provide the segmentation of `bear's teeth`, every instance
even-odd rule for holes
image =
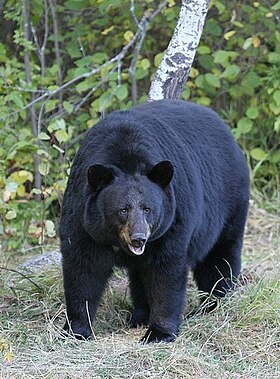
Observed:
[[[129,245],[129,247],[130,251],[137,255],[141,255],[144,251],[145,246],[139,247],[135,247],[131,245]]]

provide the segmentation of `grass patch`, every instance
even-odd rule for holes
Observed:
[[[129,329],[127,321],[131,308],[127,287],[127,281],[122,272],[117,271],[105,293],[94,324],[95,337],[88,342],[71,339],[64,341],[59,338],[59,329],[63,324],[65,316],[61,271],[57,267],[29,276],[38,286],[21,276],[4,271],[0,271],[0,378],[35,378],[58,379],[74,378],[115,379],[130,378],[141,379],[152,378],[167,379],[210,378],[248,379],[263,378],[275,379],[280,377],[280,289],[279,244],[280,240],[276,215],[267,213],[252,206],[248,223],[244,249],[243,270],[238,290],[228,298],[221,302],[217,310],[209,315],[183,320],[180,335],[174,343],[153,345],[141,345],[138,341],[144,333],[144,329]],[[197,290],[190,281],[185,316],[192,309],[197,300]],[[7,284],[11,274],[15,286],[11,290]]]

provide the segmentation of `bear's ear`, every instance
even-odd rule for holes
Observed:
[[[164,188],[165,187],[171,182],[173,176],[174,170],[173,164],[170,161],[166,160],[162,161],[157,164],[148,172],[147,177],[152,181]]]
[[[87,177],[88,175],[88,182],[91,189],[95,192],[99,191],[100,190],[104,187],[106,186],[114,179],[114,175],[111,169],[101,164],[95,164],[91,166],[90,166],[88,170]]]

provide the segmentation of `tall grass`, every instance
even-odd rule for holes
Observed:
[[[127,322],[131,309],[127,288],[127,281],[123,272],[117,271],[105,293],[94,324],[94,336],[91,341],[77,341],[71,338],[64,340],[59,337],[59,331],[65,316],[61,273],[59,267],[53,267],[44,272],[38,272],[30,277],[38,286],[18,275],[12,273],[13,289],[7,286],[9,273],[1,271],[0,308],[0,378],[30,378],[63,379],[69,378],[118,379],[127,378],[144,379],[148,378],[181,379],[196,378],[200,379],[213,378],[280,379],[280,254],[279,247],[280,237],[275,215],[271,215],[253,208],[250,214],[244,248],[243,271],[237,291],[220,303],[216,311],[207,315],[188,319],[184,318],[179,336],[174,343],[142,345],[138,342],[144,333],[144,329],[130,329]],[[184,316],[196,305],[198,293],[191,280]]]

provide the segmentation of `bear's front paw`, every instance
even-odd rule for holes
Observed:
[[[79,321],[70,321],[70,324],[67,320],[66,322],[61,333],[63,337],[67,337],[71,336],[74,337],[79,340],[87,340],[91,337],[92,333],[92,331],[90,327]]]
[[[176,338],[176,334],[172,333],[165,333],[160,331],[155,328],[149,328],[144,336],[140,341],[142,343],[152,343],[169,342],[173,342]]]
[[[132,315],[130,321],[130,326],[133,328],[135,328],[139,326],[146,326],[148,325],[149,317],[149,311],[143,308],[135,308],[132,313]]]

